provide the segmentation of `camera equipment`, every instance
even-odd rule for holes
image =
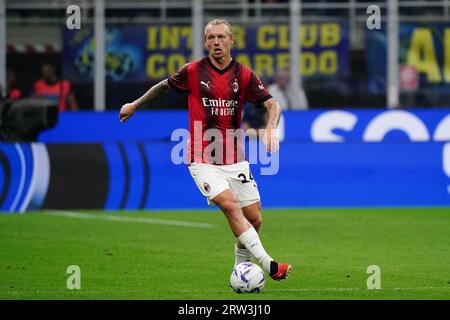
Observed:
[[[28,142],[37,141],[39,133],[43,130],[54,127],[58,121],[58,103],[51,100],[39,98],[27,98],[15,100],[9,99],[5,100],[0,103],[0,140],[10,142]]]

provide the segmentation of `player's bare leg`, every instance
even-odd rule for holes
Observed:
[[[237,198],[231,189],[227,189],[211,200],[220,207],[222,211],[225,215],[232,230],[240,243],[242,243],[261,264],[264,269],[268,272],[273,279],[277,280],[281,280],[287,277],[288,273],[292,266],[275,262],[266,252],[255,229],[244,215],[243,211],[240,207]]]
[[[252,204],[248,206],[242,208],[243,213],[246,219],[250,222],[258,233],[262,223],[261,205],[260,201],[257,202]]]
[[[227,189],[212,199],[212,200],[222,211],[225,215],[227,219],[231,229],[235,236],[237,237],[253,226],[250,223],[245,217],[239,205],[238,199],[234,193],[231,189]]]
[[[243,213],[245,217],[251,224],[258,233],[262,223],[261,206],[260,201],[257,202],[242,208]],[[252,256],[251,252],[247,249],[236,239],[235,250],[235,260],[234,267],[240,263],[252,260]]]
[[[262,224],[261,205],[259,200],[258,202],[242,208],[242,213],[243,211],[244,216],[250,223],[258,233]],[[245,248],[237,239],[236,244],[238,248]]]
[[[260,201],[259,201],[251,205],[242,208],[244,215],[247,219],[253,226],[258,233],[259,233],[262,223],[261,205]],[[287,278],[292,267],[291,265],[283,263],[278,263],[272,260],[270,274],[273,279],[277,280],[281,280]],[[239,259],[251,260],[251,254],[249,250],[247,250],[237,239],[236,246],[236,258]]]
[[[257,202],[241,209],[247,219],[253,226],[258,233],[259,233],[262,224],[261,203],[260,201]],[[287,278],[292,267],[291,265],[284,263],[277,263],[273,261],[271,264],[277,264],[275,265],[271,265],[271,269],[270,274],[273,279],[277,280],[281,280]],[[239,248],[237,251],[246,254],[246,251],[248,251],[238,240],[235,245]]]
[[[231,229],[234,234],[243,245],[248,248],[252,255],[259,260],[264,269],[268,272],[270,272],[270,262],[273,260],[264,249],[260,241],[258,234],[251,224],[246,218],[243,213],[243,211],[240,207],[237,197],[231,189],[227,189],[212,199],[212,200],[222,211],[225,215],[227,219]]]

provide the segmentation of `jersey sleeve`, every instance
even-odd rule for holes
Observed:
[[[171,88],[176,91],[179,92],[189,91],[188,74],[188,68],[189,64],[186,64],[168,78],[168,83]]]
[[[261,106],[264,102],[272,97],[271,95],[265,87],[259,77],[253,72],[250,75],[245,100],[255,104],[255,106]]]

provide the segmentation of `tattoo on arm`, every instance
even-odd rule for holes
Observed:
[[[281,113],[281,109],[279,103],[273,99],[269,99],[265,105],[268,111],[268,125],[269,125],[273,128],[277,128],[280,118]]]
[[[135,104],[139,107],[146,102],[153,100],[164,94],[170,90],[170,87],[168,83],[167,79],[165,79],[150,88],[146,93],[136,100],[135,99]]]

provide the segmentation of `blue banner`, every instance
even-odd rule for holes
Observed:
[[[186,164],[173,164],[171,154],[175,143],[108,143],[83,145],[74,144],[68,145],[39,144],[30,150],[30,146],[0,145],[0,212],[22,212],[35,209],[58,209],[62,210],[83,209],[128,210],[153,209],[208,209],[206,200],[201,194],[190,175]],[[279,171],[274,175],[264,175],[260,164],[251,165],[252,174],[259,185],[263,208],[316,207],[372,207],[395,206],[450,206],[450,143],[312,143],[285,142],[280,150]]]
[[[128,26],[107,28],[106,59],[106,72],[108,80],[116,82],[123,82],[157,80],[165,78],[176,71],[191,59],[192,44],[191,25],[148,25],[146,26]],[[299,42],[302,46],[302,52],[299,71],[305,77],[330,77],[339,78],[344,77],[348,74],[349,46],[349,31],[347,22],[318,22],[303,24],[299,30],[300,34]],[[289,29],[287,24],[237,24],[233,26],[234,40],[232,55],[238,61],[250,67],[260,76],[267,81],[272,81],[277,67],[284,68],[289,68]],[[94,50],[93,31],[87,27],[80,30],[68,30],[64,27],[64,55],[63,68],[64,76],[76,83],[92,81],[94,68]]]
[[[400,52],[399,61],[400,65],[409,66],[414,73],[417,73],[418,89],[431,90],[436,90],[442,92],[448,91],[450,87],[450,23],[400,23],[399,28],[399,48]],[[387,42],[386,27],[384,24],[381,30],[366,30],[366,61],[368,73],[368,80],[369,92],[377,94],[386,92],[387,66]],[[406,75],[407,79],[415,76],[413,75]]]
[[[263,207],[362,207],[399,206],[450,206],[450,110],[329,110],[284,112],[284,138],[277,157],[268,154],[253,142],[247,143],[247,159],[260,190]],[[94,112],[63,113],[56,127],[43,133],[38,144],[0,144],[0,209],[6,212],[18,212],[35,209],[96,209],[117,210],[207,208],[206,201],[194,183],[185,164],[173,161],[184,141],[172,133],[188,126],[187,112],[173,111],[140,111],[130,122],[120,123],[117,112],[98,113]],[[252,157],[248,150],[255,150],[259,157]]]
[[[288,111],[284,112],[280,124],[285,141],[308,143],[316,142],[413,142],[450,141],[450,110],[444,109],[416,109],[412,110],[330,110]],[[124,142],[169,142],[173,131],[180,128],[188,128],[188,111],[153,111],[139,110],[132,120],[125,123],[119,122],[118,111],[98,112],[81,111],[74,113],[61,113],[56,127],[43,131],[39,137],[39,141],[47,143],[66,143],[81,142],[85,143]]]

